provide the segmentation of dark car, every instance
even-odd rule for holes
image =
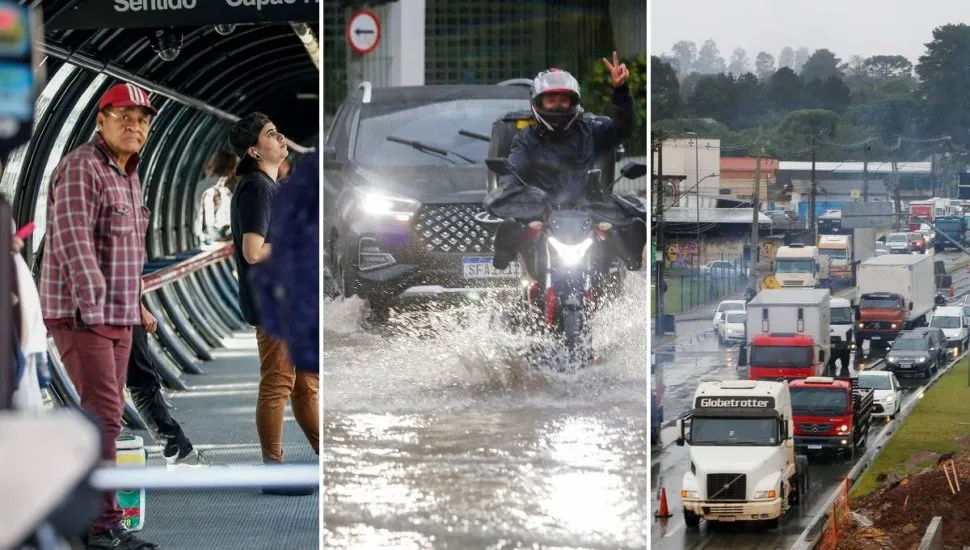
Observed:
[[[358,295],[369,302],[372,313],[382,318],[394,302],[410,298],[475,295],[494,288],[516,288],[520,267],[515,263],[502,273],[492,267],[494,225],[483,210],[487,175],[483,161],[488,155],[493,123],[509,112],[529,109],[530,89],[517,82],[506,85],[456,85],[374,88],[365,82],[343,102],[325,139],[324,189],[325,257],[335,295]]]
[[[893,343],[887,354],[887,370],[899,375],[913,374],[918,373],[925,378],[938,369],[941,361],[940,351],[941,347],[932,331],[918,329],[901,333]]]
[[[946,336],[942,329],[937,327],[921,327],[910,330],[910,332],[918,334],[926,333],[931,340],[931,346],[937,348],[937,355],[939,364],[942,365],[947,362],[947,355]]]

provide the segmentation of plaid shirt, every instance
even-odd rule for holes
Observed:
[[[54,170],[48,195],[45,253],[42,262],[40,289],[41,306],[45,320],[74,319],[78,313],[87,325],[136,325],[141,323],[140,310],[141,277],[145,258],[145,237],[149,221],[148,208],[143,206],[140,180],[137,171],[139,156],[133,156],[123,171],[99,133],[93,139],[66,155]]]

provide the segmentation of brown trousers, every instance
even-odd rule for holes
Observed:
[[[318,402],[319,374],[296,370],[291,362],[284,342],[269,335],[257,327],[257,341],[260,359],[260,379],[256,409],[256,424],[264,461],[282,463],[283,459],[282,443],[285,405],[288,398],[291,402],[294,417],[314,450],[319,456],[319,429]]]
[[[116,458],[116,440],[120,433],[124,402],[127,368],[132,342],[132,327],[113,327],[109,333],[96,333],[91,330],[74,329],[68,326],[50,326],[50,331],[68,374],[79,394],[82,408],[93,413],[101,425],[103,441],[102,448],[102,459],[114,465]],[[92,527],[93,532],[103,532],[120,524],[123,516],[114,491],[103,494],[101,514]]]

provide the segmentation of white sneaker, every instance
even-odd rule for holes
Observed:
[[[207,467],[211,466],[208,459],[205,454],[197,449],[193,448],[190,452],[183,457],[179,458],[178,453],[172,456],[164,456],[168,469],[183,468],[190,468]]]

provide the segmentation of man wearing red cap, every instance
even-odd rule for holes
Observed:
[[[145,237],[149,221],[148,210],[143,204],[141,185],[137,170],[152,118],[157,113],[146,92],[130,84],[118,84],[109,89],[99,100],[96,136],[61,159],[52,176],[47,205],[47,225],[40,288],[43,315],[65,366],[80,395],[82,408],[93,413],[101,423],[103,439],[102,460],[114,463],[116,455],[115,441],[120,433],[126,375],[134,325],[151,326],[155,321],[141,304],[141,275],[145,258]],[[122,526],[122,512],[112,491],[104,495],[101,514],[91,527],[85,548],[133,550],[158,547],[134,536]]]

